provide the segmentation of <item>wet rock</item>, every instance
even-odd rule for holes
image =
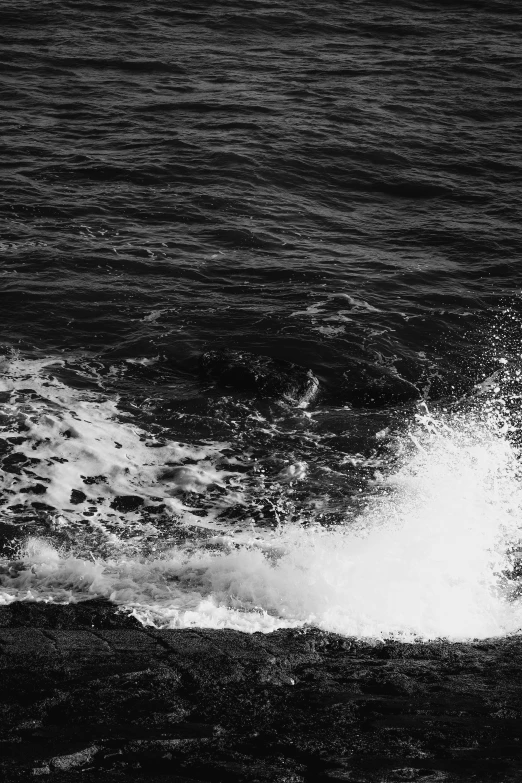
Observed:
[[[209,351],[201,356],[201,366],[205,374],[222,386],[231,387],[240,391],[252,393],[260,397],[284,399],[295,404],[306,404],[315,399],[319,390],[319,382],[312,371],[289,362],[251,353],[246,351]]]
[[[38,774],[56,782],[80,774],[82,780],[211,781],[244,783],[282,781],[297,783],[350,780],[368,783],[399,780],[496,783],[518,781],[522,772],[522,682],[520,678],[521,638],[493,639],[470,643],[368,643],[318,631],[283,630],[267,635],[203,629],[169,630],[105,626],[113,609],[107,602],[95,601],[66,608],[41,605],[0,607],[0,698],[3,734],[0,773],[7,780],[25,780]],[[48,620],[67,610],[69,614],[65,631]]]
[[[39,628],[69,630],[76,630],[85,628],[92,629],[128,628],[137,630],[142,628],[135,618],[127,614],[116,610],[114,605],[104,599],[96,599],[75,604],[48,604],[42,612],[42,605],[38,603],[24,602],[15,602],[6,606],[0,606],[0,628],[33,629]]]

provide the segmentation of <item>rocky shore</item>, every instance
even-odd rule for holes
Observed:
[[[317,631],[281,631],[268,635],[198,629],[163,631],[144,628],[100,600],[66,606],[20,603],[0,608],[1,728],[0,776],[7,781],[25,781],[36,778],[60,781],[144,781],[246,783],[351,781],[389,783],[393,781],[520,781],[522,777],[522,638],[459,644],[440,642],[421,644],[381,643],[373,645]]]

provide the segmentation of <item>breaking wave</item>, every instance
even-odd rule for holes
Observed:
[[[0,602],[9,603],[16,600],[74,602],[102,596],[146,624],[163,628],[197,626],[267,632],[278,628],[313,626],[347,635],[369,638],[425,639],[443,637],[454,640],[515,634],[522,628],[522,608],[519,598],[522,506],[521,475],[518,451],[499,406],[481,401],[464,410],[432,414],[425,406],[399,440],[399,467],[375,473],[372,487],[361,513],[335,526],[323,527],[312,518],[306,526],[282,519],[277,529],[235,532],[234,527],[206,530],[206,536],[187,539],[156,552],[117,547],[118,532],[112,531],[114,545],[109,553],[53,543],[52,537],[31,536],[15,557],[4,558],[0,566]],[[222,479],[211,463],[220,446],[203,450],[171,443],[147,452],[142,473],[138,468],[138,456],[129,439],[144,450],[143,434],[118,421],[114,411],[106,413],[104,436],[122,445],[131,469],[119,466],[121,448],[116,450],[104,473],[114,472],[110,496],[138,485],[144,500],[158,493],[157,482],[196,482],[191,490],[204,492],[206,477],[218,482]],[[81,436],[84,423],[62,421],[63,413],[48,421],[35,421],[34,426],[50,430],[33,452],[43,458],[38,473],[53,486],[52,433],[57,426],[74,426]],[[183,474],[162,478],[167,452],[185,448],[196,463]],[[74,417],[81,419],[90,405],[100,416],[100,408],[92,398]],[[69,470],[79,470],[74,451],[67,451]],[[183,518],[182,504],[178,501],[171,510]],[[95,434],[86,429],[82,449]],[[105,490],[95,487],[103,502]],[[56,489],[55,500],[62,503]]]

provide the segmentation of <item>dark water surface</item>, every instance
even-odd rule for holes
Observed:
[[[5,599],[73,600],[101,593],[139,613],[162,593],[153,622],[246,626],[252,615],[287,624],[309,622],[349,633],[483,634],[519,628],[495,603],[493,624],[471,619],[485,601],[482,592],[456,610],[453,624],[432,617],[458,602],[447,587],[461,579],[468,593],[511,579],[521,514],[516,433],[510,429],[519,399],[521,251],[522,13],[515,2],[256,2],[6,2],[0,7],[1,123],[0,271],[1,283],[3,518]],[[322,385],[318,401],[305,410],[277,400],[257,400],[211,384],[198,370],[202,351],[231,347],[295,362],[313,370]],[[392,600],[407,607],[388,622],[373,608],[382,601],[377,574],[345,581],[345,571],[375,563],[393,546],[388,578],[420,563]],[[390,520],[406,525],[357,553],[338,530],[389,528]],[[443,410],[491,376],[482,398],[456,420]],[[334,536],[303,544],[310,523],[336,524]],[[405,597],[418,590],[426,600],[422,621]],[[314,596],[297,599],[299,576],[317,586]],[[16,547],[30,535],[29,548],[10,566]],[[321,581],[340,551],[332,583]],[[422,558],[441,544],[442,549],[428,565]],[[211,537],[215,527],[226,532],[226,542]],[[353,594],[369,601],[353,609]]]

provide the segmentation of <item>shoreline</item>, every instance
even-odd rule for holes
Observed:
[[[315,630],[284,630],[265,635],[226,630],[192,629],[162,631],[141,627],[136,620],[116,612],[108,602],[95,600],[73,605],[16,603],[0,608],[0,647],[3,726],[0,771],[8,782],[29,779],[99,781],[249,782],[378,781],[517,781],[522,770],[522,636],[463,643],[367,643]]]

